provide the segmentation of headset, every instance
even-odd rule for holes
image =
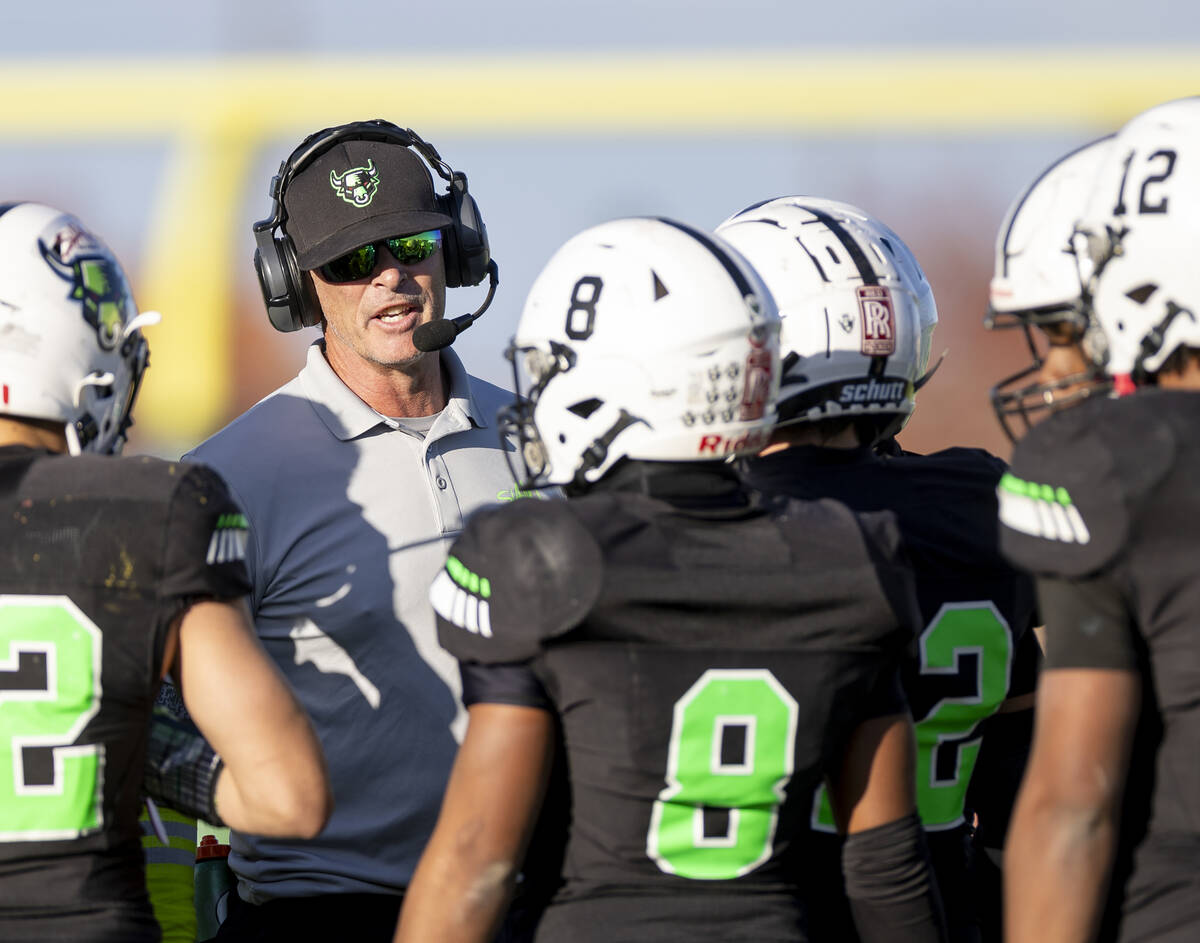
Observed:
[[[452,169],[440,156],[435,148],[413,132],[378,118],[324,129],[308,136],[280,165],[268,189],[273,203],[271,216],[253,224],[255,242],[254,265],[271,325],[281,332],[292,332],[321,323],[321,311],[311,284],[299,267],[294,243],[283,228],[288,216],[282,200],[291,181],[305,167],[343,141],[354,140],[377,141],[413,148],[448,185],[446,193],[434,195],[439,210],[451,218],[451,225],[444,231],[442,247],[447,287],[473,286],[492,276],[494,290],[496,265],[491,260],[486,229],[474,198],[469,194],[466,174]]]

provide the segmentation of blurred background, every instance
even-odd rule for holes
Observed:
[[[854,4],[780,0],[473,0],[421,5],[220,0],[178,5],[129,0],[6,3],[0,10],[0,200],[42,200],[73,212],[113,246],[131,276],[139,306],[163,312],[163,324],[147,330],[153,354],[129,451],[175,457],[294,375],[316,330],[280,335],[267,322],[252,265],[251,223],[269,214],[268,183],[283,157],[309,132],[345,121],[381,117],[414,129],[470,178],[502,276],[495,304],[455,345],[474,374],[510,387],[503,351],[533,278],[559,243],[586,226],[622,215],[665,214],[708,228],[750,203],[795,192],[857,203],[897,230],[914,249],[934,286],[941,318],[933,349],[950,353],[901,439],[912,450],[976,444],[1008,457],[1009,446],[991,412],[987,389],[1025,360],[1020,336],[982,331],[995,235],[1009,202],[1056,157],[1111,130],[1151,104],[1200,91],[1200,5],[1191,0],[980,0],[858,0]],[[448,316],[475,309],[483,289],[450,291]]]

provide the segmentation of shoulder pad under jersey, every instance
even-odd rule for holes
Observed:
[[[536,656],[543,641],[564,633],[582,621],[599,595],[603,572],[603,557],[597,544],[564,501],[522,501],[477,512],[454,544],[443,568],[431,587],[430,598],[438,617],[439,642],[459,660],[489,664],[520,662]]]
[[[1092,399],[1055,415],[1038,425],[1016,446],[1010,471],[1002,478],[998,490],[1002,553],[1016,566],[1040,575],[1079,578],[1106,568],[1128,543],[1139,503],[1170,470],[1177,447],[1171,429],[1132,403],[1136,396],[1128,400]]]

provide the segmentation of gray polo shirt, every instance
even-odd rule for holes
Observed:
[[[317,340],[300,374],[187,455],[221,473],[250,520],[247,562],[253,587],[252,608],[259,636],[309,712],[328,758],[336,808],[322,835],[311,841],[284,841],[234,834],[230,861],[241,880],[241,896],[255,903],[273,898],[347,892],[395,893],[406,886],[433,827],[464,721],[456,661],[439,647],[427,592],[467,515],[482,505],[510,498],[516,489],[498,439],[494,415],[513,395],[467,374],[452,350],[440,354],[450,381],[450,400],[423,439],[398,429],[358,398],[329,367]]]

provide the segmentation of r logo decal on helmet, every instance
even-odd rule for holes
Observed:
[[[892,356],[896,350],[896,331],[895,312],[890,291],[887,287],[878,285],[865,285],[857,287],[857,296],[862,324],[862,354],[869,356]]]
[[[352,168],[339,175],[330,170],[330,183],[335,192],[343,201],[360,208],[369,206],[380,184],[380,178],[371,159],[366,166]]]
[[[764,416],[771,396],[773,367],[772,352],[769,346],[766,331],[752,330],[749,334],[750,349],[747,354],[745,369],[745,383],[738,419],[742,421],[761,420]]]
[[[58,230],[49,245],[41,238],[38,243],[42,255],[54,272],[73,286],[68,298],[81,301],[85,321],[95,329],[100,346],[105,350],[113,350],[122,336],[124,327],[133,312],[133,304],[125,279],[111,258],[101,252],[94,239],[87,233],[74,227]]]

